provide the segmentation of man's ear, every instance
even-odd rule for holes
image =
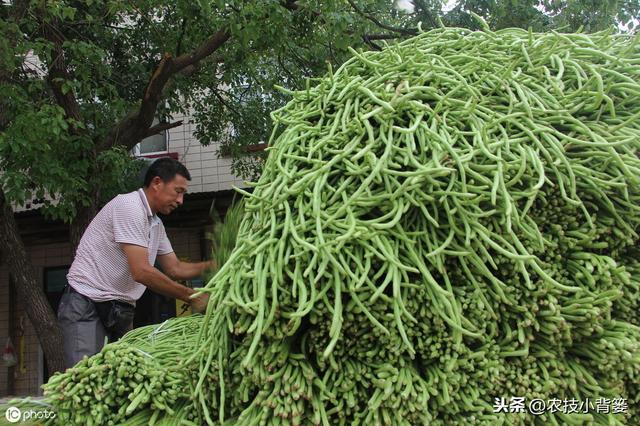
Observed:
[[[162,180],[159,176],[156,176],[152,178],[152,179],[149,186],[153,188],[157,188],[163,181]]]

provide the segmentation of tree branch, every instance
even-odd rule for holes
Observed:
[[[183,17],[182,19],[180,32],[177,43],[176,50],[176,55],[180,55],[182,52],[182,44],[185,33],[186,27],[186,18]]]
[[[70,28],[81,27],[90,26],[94,26],[97,24],[92,21],[75,21],[73,22],[66,22],[65,25]],[[101,26],[104,28],[108,28],[117,30],[132,31],[134,30],[134,28],[128,27],[124,27],[112,24],[103,23]]]
[[[438,23],[436,17],[434,17],[432,9],[431,11],[425,2],[421,0],[414,0],[413,2],[415,9],[415,14],[423,18],[425,18],[429,20],[428,28],[434,28],[438,26]],[[428,27],[423,26],[423,30]]]
[[[295,81],[297,80],[293,74],[291,72],[286,66],[282,60],[282,58],[280,54],[279,53],[276,60],[282,69],[287,75],[289,77],[289,81]]]
[[[371,47],[372,49],[377,51],[381,51],[382,49],[380,46],[373,42],[371,38],[367,35],[365,33],[362,37],[364,43]]]
[[[383,40],[394,39],[398,38],[398,35],[390,34],[364,34],[363,37],[365,37],[369,40]]]
[[[294,11],[299,9],[300,6],[297,4],[297,0],[283,0],[279,3],[285,8]]]
[[[142,101],[138,110],[130,113],[117,123],[113,127],[103,142],[98,148],[98,151],[104,150],[116,145],[123,145],[126,149],[130,149],[142,139],[152,124],[157,106],[162,98],[163,90],[170,78],[179,73],[191,74],[197,70],[197,66],[203,59],[208,57],[219,48],[232,36],[228,29],[221,29],[213,35],[192,52],[173,57],[169,53],[165,53],[152,74],[145,89]],[[282,0],[281,6],[293,11],[300,9],[297,0]]]
[[[226,30],[220,30],[213,35],[193,52],[181,55],[176,58],[175,61],[176,72],[177,72],[188,66],[196,63],[210,55],[227,41],[231,35],[230,31],[225,29]]]
[[[200,61],[209,56],[227,41],[231,35],[229,31],[225,29],[215,33],[193,51],[174,58],[169,53],[165,53],[153,72],[145,89],[139,109],[130,113],[114,126],[105,139],[99,150],[104,150],[116,145],[122,145],[129,150],[145,137],[153,121],[157,107],[162,98],[163,90],[171,77],[182,71],[196,66]]]
[[[213,93],[218,100],[222,103],[222,105],[229,109],[235,114],[240,117],[241,115],[239,111],[238,111],[223,98],[218,92],[214,90]]]
[[[45,38],[53,44],[50,55],[52,59],[46,78],[52,90],[57,103],[63,108],[67,117],[79,122],[81,121],[80,108],[73,91],[69,90],[65,94],[62,88],[64,82],[72,80],[72,78],[66,67],[62,45],[63,43],[63,35],[51,24],[41,19],[42,30]],[[75,133],[78,130],[72,125]]]
[[[184,123],[183,122],[182,120],[179,121],[171,123],[160,123],[156,125],[149,128],[143,138],[143,139],[147,137],[155,135],[167,130],[180,126]]]
[[[291,11],[296,11],[300,10],[300,5],[296,2],[299,0],[281,0],[280,3],[281,6]],[[321,16],[323,14],[322,13],[316,10],[310,10],[309,12],[317,17]]]
[[[381,22],[375,17],[362,11],[355,3],[353,0],[347,0],[351,6],[358,14],[374,23],[376,25],[386,30],[395,32],[400,34],[413,36],[418,34],[417,30],[395,27],[385,24]]]

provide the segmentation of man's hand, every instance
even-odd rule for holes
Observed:
[[[203,293],[196,297],[190,299],[190,305],[193,313],[205,313],[206,311],[209,300],[209,294]]]
[[[204,268],[203,273],[216,269],[217,265],[215,261],[216,260],[211,260],[204,262]]]

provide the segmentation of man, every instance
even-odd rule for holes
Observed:
[[[205,311],[208,298],[205,294],[192,299],[193,290],[174,281],[201,276],[206,269],[212,266],[212,262],[189,263],[178,260],[165,233],[165,228],[156,213],[168,214],[181,205],[191,176],[183,164],[171,158],[162,158],[153,162],[146,173],[143,188],[127,194],[118,195],[103,207],[90,224],[83,235],[67,277],[69,285],[65,290],[59,306],[58,319],[63,332],[65,368],[73,366],[86,355],[90,356],[100,351],[106,337],[111,341],[117,340],[132,328],[135,304],[147,287],[160,294],[189,302],[194,312]],[[156,258],[164,273],[154,267]]]

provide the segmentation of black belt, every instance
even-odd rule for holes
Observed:
[[[118,304],[122,304],[130,306],[134,308],[135,308],[135,304],[130,303],[119,300],[109,300],[101,302],[94,301],[94,300],[86,296],[79,292],[74,288],[71,285],[67,284],[63,290],[63,293],[75,293],[79,294],[84,297],[93,302],[97,305],[100,304],[110,303],[114,302]]]

